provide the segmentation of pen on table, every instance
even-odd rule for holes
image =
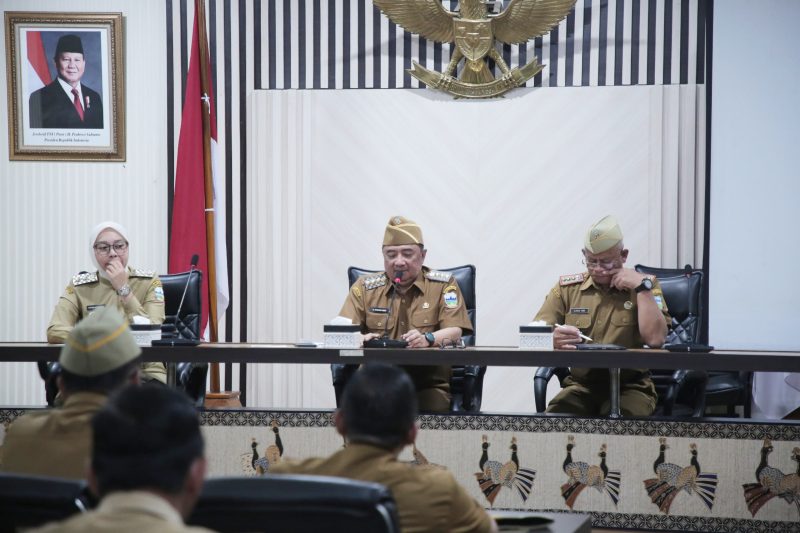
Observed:
[[[587,341],[593,342],[593,339],[579,332],[578,333],[579,337]],[[562,325],[557,323],[553,324],[557,327],[561,327]]]

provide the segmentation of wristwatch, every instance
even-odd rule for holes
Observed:
[[[119,296],[124,298],[128,296],[131,292],[131,287],[126,283],[116,291]]]
[[[653,287],[653,283],[651,279],[649,278],[644,278],[639,285],[635,288],[635,292],[638,293],[645,291],[650,291]]]
[[[428,343],[429,348],[435,344],[435,337],[433,333],[431,332],[427,332],[424,336]]]

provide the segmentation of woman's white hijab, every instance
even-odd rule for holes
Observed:
[[[122,238],[128,241],[128,232],[122,225],[112,221],[105,221],[97,225],[92,229],[90,242],[91,258],[93,263],[97,269],[99,276],[108,279],[106,271],[101,266],[97,260],[93,247],[99,235],[107,229],[113,230],[120,234]]]

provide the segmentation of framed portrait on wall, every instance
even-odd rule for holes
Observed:
[[[5,12],[8,94],[9,154],[10,160],[90,160],[125,161],[125,97],[124,93],[122,13]]]

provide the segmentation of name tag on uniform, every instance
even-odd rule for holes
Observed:
[[[369,311],[373,313],[377,313],[388,314],[389,310],[388,308],[380,307],[372,307],[368,309],[370,310]]]
[[[589,309],[587,308],[572,308],[569,310],[569,314],[589,315]]]
[[[87,308],[87,314],[90,314],[96,310],[105,307],[105,305],[103,304],[96,304],[94,305],[88,305]]]

